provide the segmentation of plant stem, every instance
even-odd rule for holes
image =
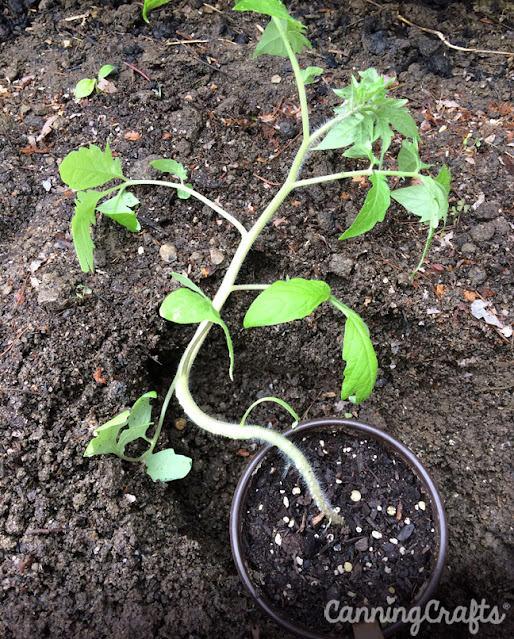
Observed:
[[[243,237],[248,233],[247,229],[233,216],[222,208],[200,193],[191,188],[183,184],[161,180],[126,180],[125,182],[104,192],[104,196],[118,189],[125,189],[131,186],[145,185],[162,186],[186,192],[209,207],[236,227]]]

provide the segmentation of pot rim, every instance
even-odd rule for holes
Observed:
[[[436,588],[444,568],[447,548],[447,522],[442,499],[431,476],[414,453],[393,436],[370,425],[359,421],[331,417],[329,418],[313,419],[301,422],[293,429],[288,430],[282,434],[288,438],[300,432],[326,427],[334,427],[363,434],[381,441],[387,448],[391,449],[408,464],[421,482],[430,500],[432,506],[437,545],[436,550],[437,556],[430,578],[409,607],[408,611],[414,606],[422,608],[427,604]],[[259,451],[246,468],[237,485],[232,502],[230,516],[230,538],[233,557],[240,577],[252,597],[261,609],[279,625],[290,632],[304,639],[329,639],[335,635],[318,634],[299,626],[288,619],[268,601],[264,595],[259,594],[253,584],[247,569],[242,550],[242,526],[243,508],[249,481],[266,455],[274,449],[273,445],[268,444]],[[406,625],[400,620],[383,630],[383,637],[391,637]]]

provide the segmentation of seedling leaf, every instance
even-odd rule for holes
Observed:
[[[163,158],[150,162],[150,165],[162,172],[169,173],[175,176],[181,180],[187,179],[187,171],[182,164],[172,159]]]
[[[143,11],[142,13],[144,21],[149,22],[147,15],[148,12],[170,2],[170,0],[144,0]]]
[[[123,191],[122,193],[108,200],[97,206],[97,210],[133,232],[139,231],[141,227],[134,212],[130,208],[139,205],[139,201],[131,192]]]
[[[102,78],[101,79],[105,78],[116,69],[116,67],[108,64],[101,67],[98,73],[98,78]]]
[[[187,288],[180,288],[167,296],[162,303],[159,312],[164,319],[181,324],[199,323],[205,321],[209,321],[218,323],[220,319],[220,315],[214,308],[211,301],[202,295],[195,292]]]
[[[88,96],[95,91],[97,84],[97,79],[92,79],[84,78],[78,82],[75,88],[74,92],[75,98],[80,99]]]
[[[330,287],[323,281],[295,278],[287,281],[276,281],[259,295],[250,306],[244,318],[244,327],[248,328],[260,326],[269,326],[284,323],[305,317],[312,313],[320,304],[329,299],[330,295]]]
[[[151,477],[154,482],[160,481],[165,482],[184,478],[190,472],[192,465],[192,459],[183,455],[176,454],[173,449],[165,449],[157,453],[151,454],[145,458],[145,463],[147,468],[146,472]]]
[[[96,220],[94,212],[98,202],[104,193],[93,191],[79,191],[75,200],[75,213],[72,219],[72,232],[74,245],[79,262],[82,271],[86,273],[94,270],[94,260],[93,253],[95,246],[91,238],[90,231],[90,225],[95,224]]]
[[[179,188],[177,190],[177,196],[181,199],[189,199],[191,196],[191,194]],[[187,183],[183,185],[191,189],[194,187],[191,183]]]
[[[342,356],[346,364],[341,392],[341,396],[343,400],[349,399],[356,404],[365,400],[371,393],[374,387],[378,369],[378,364],[375,352],[369,336],[369,329],[359,315],[331,295],[330,302],[347,317],[345,329]]]
[[[59,170],[62,181],[72,189],[77,190],[82,190],[101,186],[115,178],[125,179],[122,171],[120,159],[112,157],[109,144],[107,141],[105,153],[95,145],[91,144],[89,148],[82,147],[76,151],[72,151],[67,155],[59,166]]]
[[[340,240],[351,238],[362,234],[372,229],[376,223],[384,220],[385,214],[390,204],[390,191],[386,177],[381,174],[373,172],[370,178],[373,186],[368,193],[362,208],[354,222],[347,231],[340,236]]]

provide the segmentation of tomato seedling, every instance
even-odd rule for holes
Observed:
[[[211,301],[193,281],[178,273],[171,274],[182,286],[164,299],[160,308],[161,317],[179,324],[199,324],[195,334],[185,351],[164,401],[152,437],[146,435],[152,425],[150,400],[156,397],[155,392],[145,393],[132,407],[98,428],[86,451],[86,456],[113,453],[124,459],[144,462],[153,480],[166,481],[183,477],[190,470],[191,460],[169,449],[154,453],[170,400],[174,394],[188,417],[205,431],[236,439],[253,439],[274,444],[296,465],[321,511],[338,523],[343,517],[326,500],[317,478],[303,453],[290,441],[272,429],[246,423],[251,410],[262,401],[273,401],[287,409],[297,422],[299,417],[288,404],[276,397],[262,398],[250,406],[239,424],[229,423],[206,414],[196,403],[188,389],[192,366],[210,330],[217,325],[224,331],[229,354],[229,374],[232,379],[235,357],[229,331],[222,317],[225,302],[232,293],[261,291],[249,307],[244,319],[245,328],[269,326],[301,319],[309,315],[322,304],[329,304],[345,318],[342,358],[346,363],[341,391],[341,398],[361,403],[372,393],[377,373],[377,361],[367,326],[358,314],[333,295],[327,282],[296,277],[268,284],[236,283],[245,258],[265,226],[292,192],[316,184],[350,178],[370,179],[371,187],[356,219],[339,239],[348,239],[363,234],[383,220],[393,198],[428,226],[427,250],[434,231],[447,216],[450,173],[444,165],[435,178],[426,172],[431,167],[420,160],[418,149],[420,139],[415,122],[405,107],[407,100],[390,98],[389,91],[394,80],[380,76],[375,69],[369,69],[352,78],[349,86],[334,91],[341,101],[333,116],[317,129],[311,130],[305,85],[323,72],[319,67],[300,68],[297,54],[312,46],[304,35],[306,28],[291,16],[280,0],[241,0],[234,10],[259,12],[271,17],[253,56],[269,55],[289,58],[298,90],[302,123],[302,139],[286,179],[250,229],[222,207],[196,191],[187,181],[187,170],[173,158],[151,161],[153,167],[175,179],[171,180],[128,179],[123,173],[120,159],[113,156],[108,143],[104,151],[94,145],[71,152],[60,165],[61,178],[70,188],[78,191],[72,223],[73,238],[80,265],[84,272],[92,272],[94,264],[94,245],[89,232],[97,210],[134,232],[140,228],[134,209],[140,202],[128,189],[142,184],[175,189],[181,198],[196,198],[234,226],[241,235],[240,242],[216,294]],[[341,148],[343,157],[358,159],[364,168],[301,179],[301,168],[308,154]],[[124,448],[136,439],[147,443],[147,450],[137,458],[128,457]],[[414,184],[391,191],[388,181],[390,177],[413,180]],[[389,153],[393,139],[398,134],[404,138],[396,158]],[[118,183],[105,190],[93,190],[113,180]]]
[[[75,98],[79,99],[84,98],[90,95],[94,92],[114,92],[113,84],[105,79],[117,68],[112,65],[103,65],[98,72],[98,77],[93,79],[85,78],[79,81],[76,86],[74,92]]]

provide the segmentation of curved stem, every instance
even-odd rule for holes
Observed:
[[[317,478],[304,454],[300,451],[292,441],[273,430],[253,425],[246,425],[242,427],[236,424],[225,423],[206,414],[196,404],[189,391],[187,376],[180,374],[177,379],[176,395],[181,405],[188,416],[205,430],[214,434],[228,437],[234,439],[246,439],[259,440],[274,445],[290,458],[304,479],[314,501],[318,508],[337,524],[343,524],[345,519],[330,505],[325,496]]]
[[[182,184],[163,180],[127,180],[121,184],[106,191],[105,195],[110,193],[119,188],[125,189],[130,186],[145,185],[162,186],[186,192],[196,199],[202,202],[236,227],[243,237],[248,233],[247,229],[233,216],[218,205],[213,202],[208,198],[193,189]]]

